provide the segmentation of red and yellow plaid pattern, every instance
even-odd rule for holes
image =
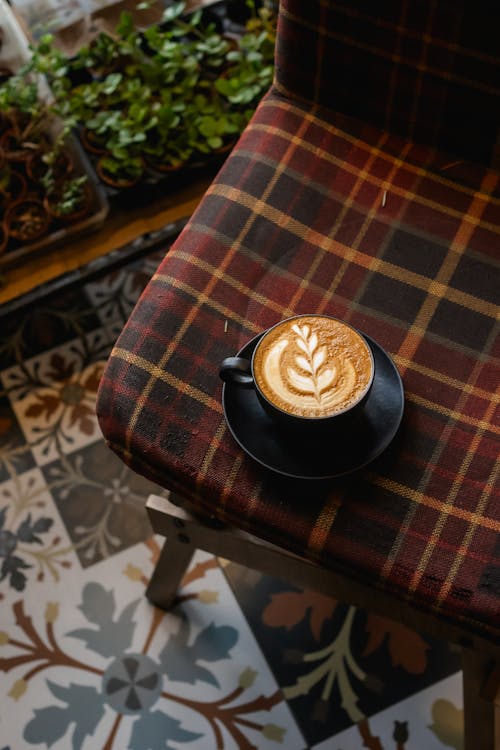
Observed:
[[[492,20],[494,7],[490,0],[389,0],[378,4],[364,0],[282,0],[276,64],[278,90],[286,95],[323,105],[417,141],[468,157],[489,166],[500,166],[499,137],[500,109],[500,49],[497,30]]]
[[[491,639],[499,639],[500,568],[498,467],[500,421],[498,307],[500,283],[500,176],[495,172],[317,106],[307,106],[275,89],[263,100],[252,121],[186,227],[148,285],[114,349],[102,380],[98,402],[99,421],[108,444],[135,470],[183,495],[196,507],[298,553],[393,592]],[[238,448],[228,431],[222,413],[218,365],[258,332],[293,313],[322,312],[343,318],[373,337],[393,356],[404,381],[406,402],[402,428],[390,448],[367,469],[327,485],[286,480],[259,467]],[[329,2],[310,3],[324,9]]]

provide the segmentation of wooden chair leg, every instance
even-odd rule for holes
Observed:
[[[151,603],[160,608],[167,610],[172,606],[178,591],[182,579],[195,551],[194,547],[190,544],[188,539],[181,533],[170,535],[165,541],[161,553],[146,590],[146,596]]]
[[[500,713],[492,695],[484,697],[483,689],[494,666],[491,658],[479,652],[464,649],[462,653],[463,685],[464,715],[464,750],[500,750]]]

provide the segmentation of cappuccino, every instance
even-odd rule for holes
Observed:
[[[335,416],[355,406],[365,395],[369,389],[373,378],[374,368],[372,353],[364,338],[350,326],[334,318],[318,315],[306,315],[286,320],[270,329],[260,340],[255,351],[253,361],[253,376],[260,391],[271,404],[288,414],[313,419]]]

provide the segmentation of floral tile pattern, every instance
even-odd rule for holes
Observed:
[[[0,368],[5,369],[10,365],[19,364],[25,357],[32,357],[74,338],[98,327],[99,318],[83,289],[63,292],[49,300],[41,301],[35,305],[30,305],[28,309],[2,318],[2,334],[0,342]]]
[[[28,583],[32,585],[48,579],[54,583],[59,582],[63,573],[75,568],[75,553],[66,538],[66,531],[54,509],[52,498],[41,471],[36,468],[17,475],[0,484],[0,580],[6,588],[19,592],[24,591]],[[5,587],[0,586],[0,602],[4,597]]]
[[[399,702],[382,712],[371,717],[369,723],[372,736],[377,737],[383,748],[398,748],[398,741],[403,747],[430,750],[441,750],[445,747],[455,750],[463,750],[462,713],[460,707],[462,700],[461,675],[457,673],[435,684],[413,697]],[[353,726],[335,736],[335,750],[345,750],[361,747],[359,726]],[[332,750],[331,738],[315,746],[311,750]]]
[[[26,600],[14,597],[0,635],[3,656],[0,667],[8,676],[1,706],[13,704],[9,727],[17,726],[18,747],[33,747],[43,743],[52,748],[128,747],[139,750],[182,747],[271,748],[285,740],[290,750],[300,750],[305,744],[288,707],[215,560],[205,553],[195,556],[176,607],[167,614],[149,605],[142,594],[151,566],[151,551],[157,552],[153,539],[147,545],[143,544],[105,561],[91,574],[78,576],[71,592],[41,585],[38,605],[31,608]]]
[[[353,725],[357,725],[360,735],[370,737],[370,717],[407,696],[418,692],[460,669],[460,657],[445,643],[425,637],[400,624],[346,605],[315,591],[297,589],[288,584],[230,562],[225,568],[226,576],[238,594],[238,600],[250,623],[299,724],[311,743],[319,743]],[[396,732],[398,741],[404,743],[410,738],[409,731],[402,725]]]
[[[0,750],[25,750],[48,747],[58,750],[277,750],[355,750],[366,747],[382,750],[462,748],[461,688],[458,656],[445,645],[311,591],[305,591],[200,552],[194,557],[173,610],[165,613],[150,605],[143,593],[163,540],[153,537],[144,507],[146,496],[163,491],[127,469],[104,444],[95,415],[96,389],[109,351],[147,281],[163,256],[163,250],[70,292],[63,292],[1,322],[0,362]]]
[[[121,324],[129,317],[140,293],[149,279],[153,274],[164,254],[160,252],[157,256],[153,255],[139,263],[131,264],[129,272],[115,271],[87,284],[85,289],[87,296],[103,326],[117,321]]]
[[[152,532],[144,506],[145,498],[158,487],[131,472],[107,447],[102,440],[83,448],[71,455],[62,455],[60,459],[44,467],[43,471],[48,484],[52,489],[52,495],[79,557],[82,566],[90,565],[145,538]]]
[[[42,465],[66,453],[77,449],[99,437],[98,429],[94,414],[95,396],[104,365],[104,359],[92,362],[94,346],[101,354],[108,351],[108,346],[100,330],[84,338],[84,344],[77,340],[70,342],[59,348],[25,361],[19,366],[13,366],[2,373],[2,383],[38,465]]]
[[[18,473],[20,474],[36,465],[33,457],[29,448],[26,444],[22,430],[13,412],[7,397],[4,396],[0,398],[0,443],[3,447],[0,453],[0,481],[5,479]]]

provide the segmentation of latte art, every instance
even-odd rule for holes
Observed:
[[[349,326],[335,319],[324,316],[302,316],[277,325],[268,332],[259,343],[254,358],[254,375],[261,391],[270,402],[286,412],[300,416],[316,418],[343,412],[362,398],[371,383],[373,367],[371,352],[362,336]]]

